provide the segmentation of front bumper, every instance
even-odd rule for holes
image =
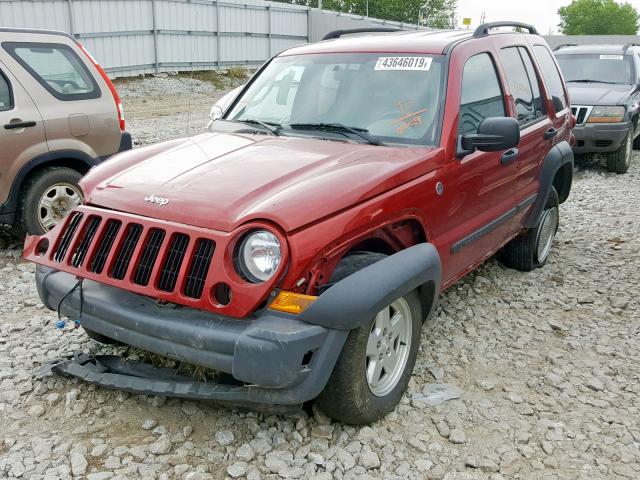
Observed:
[[[79,318],[82,295],[81,325],[112,339],[182,361],[208,367],[226,374],[219,383],[194,382],[182,376],[146,365],[131,365],[118,359],[80,356],[57,361],[43,368],[80,378],[105,387],[122,389],[137,393],[176,396],[258,407],[299,405],[314,398],[325,388],[350,331],[373,319],[377,313],[400,296],[418,289],[424,304],[423,318],[428,317],[435,306],[440,289],[441,264],[437,249],[432,244],[421,243],[389,256],[366,267],[332,285],[298,316],[263,309],[243,319],[230,318],[208,311],[185,307],[168,308],[159,304],[152,298],[87,279],[83,281],[82,288],[73,289],[77,282],[77,276],[40,265],[36,269],[37,288],[43,303],[50,309],[60,308],[60,313],[75,319]]]
[[[586,124],[574,127],[573,131],[576,141],[572,148],[574,152],[579,154],[585,153],[609,152],[618,150],[630,129],[630,122],[622,122],[624,123],[604,124]]]
[[[230,383],[189,386],[184,378],[176,377],[172,386],[167,386],[166,379],[143,381],[138,374],[116,380],[117,374],[96,366],[96,362],[68,362],[57,369],[63,373],[79,377],[107,387],[125,389],[133,392],[201,398],[196,392],[203,390],[209,400],[249,405],[260,404],[297,405],[316,397],[325,386],[348,334],[348,330],[332,329],[303,322],[294,316],[265,309],[248,319],[235,319],[199,310],[183,307],[171,308],[160,305],[152,299],[93,281],[84,279],[82,288],[83,302],[81,325],[115,340],[181,361],[210,368],[230,375],[234,379]],[[62,298],[73,288],[77,281],[75,276],[38,265],[36,271],[36,279],[39,295],[48,308],[55,309]],[[80,292],[78,288],[61,304],[61,313],[72,318],[78,318],[80,311]]]

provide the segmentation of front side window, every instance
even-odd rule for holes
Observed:
[[[523,48],[517,47],[511,47],[500,50],[501,56],[507,81],[509,85],[509,88],[515,102],[517,118],[520,125],[525,125],[542,117],[545,115],[544,104],[541,97],[538,81],[530,59],[527,52]]]
[[[566,108],[568,104],[566,98],[563,82],[552,56],[547,47],[540,45],[536,45],[532,48],[540,66],[545,83],[552,98],[555,110],[559,112]]]
[[[5,42],[1,45],[15,59],[43,86],[54,96],[61,100],[75,100],[99,98],[101,93],[95,81],[90,73],[77,55],[68,45],[60,44],[23,43]]]
[[[494,117],[504,117],[506,113],[503,96],[495,66],[489,54],[483,52],[468,59],[463,70],[459,127],[459,136],[471,133],[476,133],[480,124],[485,118]]]
[[[557,54],[556,57],[567,83],[575,82],[580,83],[599,83],[630,84],[634,83],[634,74],[633,58],[631,55],[613,54]]]
[[[13,105],[11,90],[9,83],[4,75],[0,70],[0,111],[4,111],[12,109]]]
[[[443,97],[443,58],[437,55],[352,53],[345,54],[331,53],[329,54],[295,55],[275,58],[257,77],[225,117],[226,121],[258,121],[278,125],[282,132],[302,134],[301,125],[305,126],[304,134],[314,135],[312,125],[340,125],[358,129],[381,142],[392,144],[421,145],[435,145]]]

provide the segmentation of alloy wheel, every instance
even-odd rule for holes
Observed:
[[[78,186],[64,182],[51,185],[42,195],[38,204],[38,220],[39,224],[44,231],[49,231],[58,224],[61,220],[67,216],[70,211],[82,203],[82,194]]]
[[[400,380],[407,365],[411,344],[413,320],[409,305],[404,298],[400,298],[381,311],[375,317],[368,339],[366,351],[366,376],[368,385],[372,394],[379,397],[387,395],[394,389]]]
[[[559,219],[559,211],[557,206],[544,210],[542,218],[539,225],[537,236],[537,249],[536,253],[538,262],[543,263],[547,258],[550,252],[554,237],[558,227]]]

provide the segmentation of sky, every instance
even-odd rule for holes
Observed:
[[[472,27],[478,26],[484,10],[486,17],[485,22],[505,20],[513,20],[533,24],[541,34],[548,35],[550,31],[554,34],[560,34],[558,27],[559,19],[557,12],[558,8],[569,4],[572,0],[458,0],[457,14],[460,26],[464,17],[472,18]],[[626,0],[631,4],[640,11],[640,0]]]

